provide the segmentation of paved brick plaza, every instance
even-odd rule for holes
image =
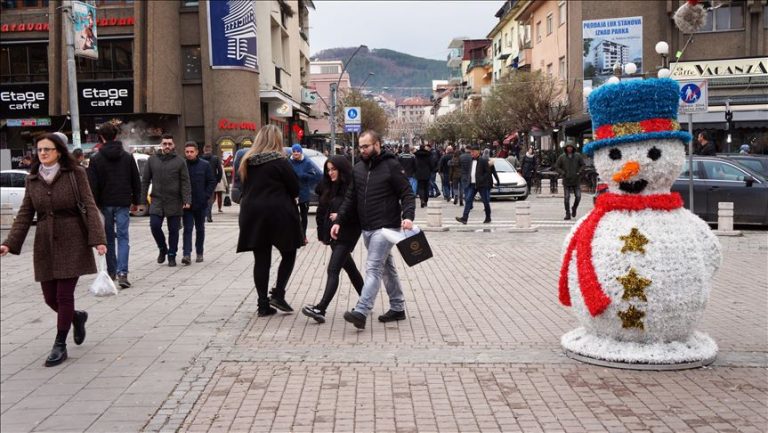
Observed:
[[[709,368],[675,372],[638,372],[588,366],[564,357],[558,338],[577,325],[572,313],[558,304],[556,286],[561,244],[570,224],[562,222],[562,199],[531,199],[534,222],[542,227],[537,233],[508,233],[515,203],[494,203],[494,223],[488,232],[480,232],[483,208],[478,202],[467,227],[450,223],[460,210],[449,204],[442,214],[451,232],[427,233],[437,257],[411,269],[396,258],[406,294],[408,320],[384,325],[372,318],[364,331],[357,331],[340,317],[356,297],[345,275],[325,325],[319,325],[298,313],[256,319],[256,294],[252,287],[250,255],[234,253],[238,228],[234,207],[207,226],[206,264],[172,268],[155,264],[156,253],[146,219],[132,219],[131,288],[113,298],[99,299],[86,294],[92,277],[82,279],[77,307],[89,310],[88,337],[83,346],[68,345],[70,359],[57,368],[42,367],[55,335],[55,315],[44,306],[38,285],[32,281],[30,235],[23,256],[6,256],[1,263],[0,428],[3,432],[51,431],[92,432],[182,431],[369,432],[543,431],[764,432],[768,429],[768,238],[766,231],[749,231],[742,238],[722,238],[724,258],[701,329],[718,341],[721,353]],[[315,241],[300,251],[286,299],[297,309],[320,298],[329,250]],[[375,316],[387,309],[385,293],[376,304]],[[365,254],[361,244],[354,256],[360,266]]]

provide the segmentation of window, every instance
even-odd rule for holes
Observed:
[[[201,48],[197,46],[182,47],[183,75],[183,80],[187,81],[202,80],[201,65]]]
[[[742,171],[729,164],[723,163],[718,161],[704,160],[702,163],[708,179],[709,180],[743,182],[745,180],[747,175]]]
[[[198,7],[199,3],[199,1],[197,0],[181,0],[182,6],[183,7],[190,7],[188,8]]]
[[[563,56],[559,58],[559,65],[558,76],[561,80],[566,78],[566,63],[565,56]]]
[[[558,8],[559,18],[559,25],[562,25],[566,23],[567,11],[566,1],[561,1],[559,4]]]
[[[552,33],[553,29],[553,16],[554,15],[550,14],[546,17],[546,29],[547,35],[550,35]]]
[[[332,66],[321,66],[321,74],[339,74],[339,70],[338,66],[334,65]]]
[[[6,83],[15,82],[41,82],[48,81],[48,65],[47,44],[43,43],[15,44],[3,45],[0,49],[0,82]]]
[[[7,173],[0,173],[0,187],[7,188],[25,188],[25,181],[27,174],[25,173]]]
[[[688,179],[689,177],[688,160],[686,159],[681,173],[678,178],[681,178]],[[698,161],[694,161],[695,167],[693,174],[693,178],[695,179],[699,179],[701,178],[699,170],[700,164]]]
[[[109,40],[99,39],[99,60],[93,60],[81,57],[76,57],[78,78],[86,80],[91,79],[108,79],[129,78],[133,78],[133,40]]]
[[[734,1],[728,6],[722,6],[713,10],[708,10],[707,15],[707,21],[705,27],[699,32],[712,32],[744,29],[744,21],[745,1]]]
[[[47,8],[50,0],[2,0],[0,3],[0,9],[19,9],[26,8],[30,9],[35,8]]]
[[[542,38],[541,33],[541,21],[538,21],[536,25],[536,37],[537,43],[541,42]]]
[[[546,67],[546,71],[548,76],[551,77],[553,76],[553,65],[552,63],[548,63]]]
[[[132,4],[135,2],[132,0],[97,0],[95,3],[97,7],[102,6],[121,6],[125,5]]]

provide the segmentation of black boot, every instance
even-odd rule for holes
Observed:
[[[76,310],[74,314],[73,321],[73,338],[76,345],[81,345],[85,339],[86,333],[85,324],[88,318],[88,313],[84,311],[80,311]]]
[[[285,300],[285,290],[281,289],[273,288],[270,294],[269,304],[274,307],[284,312],[293,312],[292,308]]]
[[[277,313],[277,310],[271,307],[269,297],[259,298],[258,303],[258,309],[257,314],[259,317],[263,317],[273,315]]]
[[[574,206],[571,211],[571,215],[574,219],[576,217],[577,211],[577,206]]]
[[[60,364],[67,359],[66,338],[67,338],[68,330],[58,330],[57,333],[56,339],[50,354],[47,358],[44,365],[47,367],[55,366]]]
[[[482,222],[485,224],[491,223],[491,215],[490,211],[486,211],[485,214],[485,220]]]

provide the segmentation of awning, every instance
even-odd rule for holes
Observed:
[[[281,91],[277,90],[260,90],[260,100],[267,102],[283,102],[291,105],[293,109],[301,111],[303,110],[302,106],[291,98],[290,96]]]
[[[560,123],[559,127],[563,129],[566,136],[578,136],[583,132],[589,130],[592,126],[591,121],[591,117],[587,114],[579,114],[568,119]]]

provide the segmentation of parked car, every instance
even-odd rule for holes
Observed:
[[[768,225],[768,180],[758,173],[728,158],[717,157],[693,156],[693,177],[694,213],[709,223],[717,223],[718,202],[734,202],[734,224]],[[681,194],[685,202],[685,206],[689,208],[689,175],[687,159],[683,171],[673,185],[672,190]]]
[[[736,162],[760,174],[764,177],[768,177],[768,155],[722,154],[717,155]]]
[[[13,209],[13,215],[16,216],[18,212],[25,194],[25,182],[28,172],[24,170],[13,169],[0,171],[0,203],[5,204],[10,203]]]
[[[500,184],[499,186],[494,185],[491,189],[490,194],[491,198],[507,198],[515,200],[524,200],[528,197],[527,190],[527,185],[525,180],[507,160],[502,158],[494,158],[493,162],[499,178]]]
[[[316,167],[320,173],[323,173],[325,164],[327,157],[323,153],[313,149],[305,148],[304,147],[303,152],[304,156],[310,160]],[[315,187],[313,186],[310,190],[310,206],[317,206],[319,202],[319,198],[315,192]],[[284,150],[290,159],[291,153],[291,147],[284,147]]]

